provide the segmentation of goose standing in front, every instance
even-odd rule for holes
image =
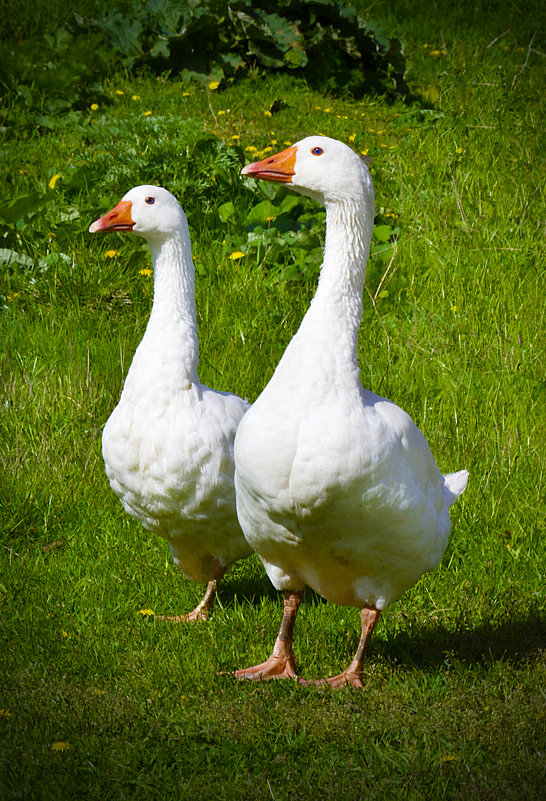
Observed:
[[[267,662],[234,672],[240,679],[295,678],[295,659],[292,646],[294,623],[305,585],[336,604],[357,606],[361,611],[361,637],[354,659],[344,672],[317,684],[362,686],[362,665],[368,641],[382,610],[416,582],[422,573],[437,567],[445,550],[450,529],[449,508],[466,486],[468,475],[466,470],[442,476],[423,435],[403,409],[361,387],[357,356],[357,337],[362,314],[362,291],[374,220],[374,195],[371,177],[363,160],[342,142],[325,137],[312,135],[280,153],[243,168],[242,175],[278,182],[314,199],[326,206],[326,237],[324,258],[316,294],[297,332],[285,352],[270,381],[240,424],[235,443],[237,510],[247,540],[260,557],[274,586],[284,593],[284,616],[273,651]]]
[[[105,426],[102,441],[103,456],[110,484],[128,513],[140,521],[146,529],[162,537],[168,542],[174,561],[187,577],[197,582],[208,582],[204,597],[192,612],[169,620],[188,621],[205,620],[214,602],[217,584],[231,564],[251,553],[237,520],[235,504],[233,446],[236,429],[250,404],[233,394],[215,391],[200,383],[197,375],[198,347],[194,293],[194,269],[187,219],[176,198],[164,188],[146,185],[132,188],[113,209],[90,226],[90,232],[130,231],[143,237],[150,247],[154,274],[154,301],[145,334],[136,351],[118,404]]]

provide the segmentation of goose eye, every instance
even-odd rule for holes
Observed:
[[[145,198],[145,203],[152,205],[155,203],[155,199],[153,196],[149,196]]]
[[[324,151],[323,150],[322,148],[317,146],[318,147],[314,147],[311,151],[312,154],[317,156],[322,155]]]

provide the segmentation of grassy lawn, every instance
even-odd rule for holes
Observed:
[[[463,2],[449,12],[440,3],[378,2],[369,14],[405,43],[410,100],[322,91],[316,76],[260,72],[217,89],[164,75],[113,70],[74,112],[43,111],[39,125],[25,116],[25,88],[6,97],[2,114],[0,344],[0,799],[215,799],[219,801],[510,799],[541,799],[546,778],[544,384],[544,22],[538,2],[522,13],[512,6]],[[239,684],[225,673],[267,658],[280,622],[281,602],[255,556],[235,566],[223,584],[209,623],[174,627],[146,613],[182,613],[197,604],[203,589],[177,572],[166,546],[129,519],[107,484],[100,449],[101,430],[113,407],[149,314],[153,286],[147,249],[138,237],[91,237],[86,228],[137,183],[161,183],[181,199],[190,222],[196,271],[201,381],[255,399],[266,384],[313,296],[324,235],[324,212],[307,199],[292,206],[285,191],[239,179],[241,165],[314,132],[336,137],[371,155],[377,216],[359,344],[362,383],[406,408],[426,435],[441,471],[470,470],[469,486],[452,511],[453,531],[441,569],[426,576],[383,616],[371,644],[362,691],[326,691],[285,682]],[[295,648],[303,676],[334,675],[349,663],[359,638],[357,610],[333,606],[309,591],[296,623]],[[58,12],[66,7],[51,0],[37,11]],[[14,40],[23,38],[11,15],[7,30]]]

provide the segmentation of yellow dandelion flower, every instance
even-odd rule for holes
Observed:
[[[93,111],[95,111],[99,109],[99,105],[96,103],[94,103],[90,105],[90,109]]]
[[[356,134],[354,133],[349,136],[349,140],[350,142],[354,142],[356,138]]]
[[[148,116],[152,115],[152,111],[150,110],[148,110],[144,112],[144,116]]]
[[[277,145],[277,141],[276,139],[272,139],[270,143],[273,146]]]
[[[457,310],[457,305],[453,305],[451,308],[451,310],[454,314]]]
[[[276,215],[271,215],[266,217],[265,216],[265,221],[270,222],[274,221],[276,219]]]
[[[273,149],[274,148],[270,146],[266,146],[262,151],[264,154],[272,151]]]
[[[8,718],[12,717],[12,713],[9,709],[1,708],[0,709],[0,719],[3,718],[7,719]]]
[[[257,152],[257,148],[255,147],[256,146],[250,145],[245,148],[245,151],[252,153]]]
[[[19,297],[19,293],[16,292],[11,295],[7,295],[7,299],[10,303],[11,302],[15,300]]]
[[[330,113],[331,112],[331,108],[324,108],[324,112],[326,113]]]
[[[238,140],[240,139],[240,135],[236,134],[232,135],[229,137],[234,140]]]
[[[242,258],[246,255],[241,251],[234,251],[236,252],[232,252],[229,256],[229,259],[234,261]]]
[[[272,117],[272,112],[269,110],[265,110],[264,112],[264,116],[268,117]]]
[[[138,614],[139,614],[143,616],[152,616],[155,614],[154,610],[150,609],[140,609],[142,610],[138,610]]]
[[[52,751],[58,751],[62,752],[69,749],[70,748],[70,744],[68,742],[64,741],[56,741],[52,743],[51,748]]]
[[[463,148],[462,147],[458,147],[455,152],[457,153],[455,154],[461,154],[463,152]]]
[[[217,113],[218,116],[225,115],[226,113],[226,111],[224,110],[218,110]]]
[[[62,630],[61,633],[62,637],[64,638],[68,638],[68,632],[66,630]]]
[[[182,94],[183,97],[187,97],[190,96],[190,92],[188,91],[184,92]]]
[[[362,155],[367,155],[369,151],[369,148],[365,148],[367,149],[364,149],[360,151]]]
[[[152,269],[148,268],[144,268],[140,270],[139,269],[139,274],[143,276],[148,276],[152,275],[153,271]]]
[[[48,185],[50,189],[54,189],[58,181],[61,177],[61,175],[60,174],[56,174],[52,176],[52,177],[49,181]]]
[[[220,85],[220,82],[218,81],[213,81],[209,82],[208,86],[211,91],[217,90]]]
[[[120,90],[116,90],[116,95],[121,96],[125,95],[124,94],[124,91]]]
[[[132,100],[135,101],[139,100],[141,95],[135,94],[132,95]]]
[[[118,255],[118,251],[116,250],[108,250],[107,252],[106,250],[105,256],[108,258],[113,258]]]

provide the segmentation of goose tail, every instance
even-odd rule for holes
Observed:
[[[469,476],[469,472],[466,470],[460,470],[460,471],[444,475],[444,484],[443,491],[449,507],[453,505],[459,496],[464,490],[466,488]]]

